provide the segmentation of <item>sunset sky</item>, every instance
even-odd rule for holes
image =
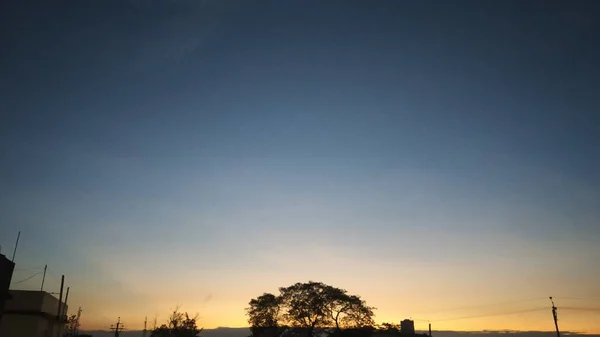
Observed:
[[[120,316],[130,330],[143,327],[144,316],[161,322],[175,306],[200,315],[203,327],[246,327],[245,307],[251,298],[300,281],[322,281],[360,295],[377,310],[376,322],[417,319],[417,329],[425,329],[429,319],[435,329],[493,329],[554,330],[548,296],[556,296],[561,329],[600,334],[600,1],[343,1],[91,0],[87,1],[14,1],[1,11],[0,104],[0,243],[4,254],[11,255],[17,232],[21,231],[13,289],[40,289],[42,266],[49,264],[45,290],[57,292],[62,273],[70,290],[69,305],[72,312],[83,306],[83,329],[106,329]]]

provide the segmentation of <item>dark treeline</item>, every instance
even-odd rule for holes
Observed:
[[[404,335],[396,324],[385,323],[376,327],[373,319],[375,308],[367,305],[359,296],[350,294],[346,290],[327,285],[320,282],[310,282],[304,283],[297,283],[287,287],[279,288],[279,294],[266,293],[249,301],[249,306],[246,310],[251,332],[251,337],[352,337],[387,336]]]
[[[151,332],[150,337],[198,337],[203,328],[198,328],[197,323],[198,315],[191,317],[187,312],[183,313],[176,308],[169,317],[166,323],[156,328]]]

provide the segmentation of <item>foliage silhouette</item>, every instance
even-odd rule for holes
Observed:
[[[150,336],[153,337],[199,337],[199,333],[204,329],[197,327],[197,320],[198,316],[190,317],[187,312],[183,313],[179,312],[178,308],[176,308],[169,318],[167,324],[164,324],[154,329]]]
[[[346,290],[327,285],[320,282],[309,281],[305,283],[297,283],[287,287],[280,287],[278,296],[266,293],[250,301],[247,309],[248,321],[251,327],[252,337],[294,337],[298,336],[309,337],[325,334],[331,336],[358,336],[373,332],[373,307],[369,307],[359,296],[348,294]]]
[[[394,333],[400,333],[400,325],[398,324],[384,322],[377,327],[377,331],[379,332]]]
[[[70,315],[72,316],[68,316],[65,324],[63,333],[63,337],[67,337],[76,336],[77,330],[78,332],[78,327],[77,316],[75,315]]]
[[[378,326],[377,325],[377,330],[375,332],[376,335],[382,337],[395,337],[400,336],[401,332],[400,326],[399,324],[389,323],[383,323]]]

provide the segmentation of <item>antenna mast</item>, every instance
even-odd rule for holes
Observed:
[[[112,330],[114,331],[114,335],[115,337],[119,337],[119,333],[124,330],[124,328],[122,322],[120,321],[120,317],[118,317],[118,320],[115,326],[111,325],[110,330]]]
[[[552,304],[552,312],[555,326],[556,330],[557,337],[560,337],[560,333],[559,331],[557,313],[557,309],[553,301],[553,299],[554,298],[550,297],[549,298]]]
[[[20,237],[20,232],[19,230],[18,234],[12,257],[12,260],[10,261],[14,262],[14,260],[16,253]]]
[[[43,291],[43,289],[45,281],[47,269],[47,263],[44,268],[43,276],[41,286],[40,291]]]

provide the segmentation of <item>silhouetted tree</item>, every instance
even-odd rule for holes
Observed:
[[[310,281],[306,283],[299,283],[279,289],[279,297],[272,294],[264,294],[250,301],[250,306],[247,311],[253,335],[263,337],[267,331],[271,334],[276,331],[277,336],[286,335],[296,336],[301,335],[312,337],[322,333],[340,335],[345,330],[367,331],[373,324],[373,308],[368,306],[359,296],[347,294],[347,291],[318,282]]]
[[[76,333],[78,328],[77,316],[75,315],[70,315],[72,316],[68,316],[65,324],[63,333],[63,337],[68,337],[75,336]]]
[[[400,331],[400,326],[397,324],[384,322],[377,327],[378,331],[389,332],[395,332],[399,333]]]
[[[376,330],[376,328],[372,326],[362,326],[364,327],[355,328],[351,328],[340,330],[340,336],[343,337],[371,337]]]
[[[269,293],[265,293],[249,302],[249,306],[246,310],[249,318],[248,320],[250,327],[253,336],[279,336],[279,322],[280,318],[279,314],[280,306],[280,299],[274,295]]]
[[[383,323],[378,326],[376,331],[377,335],[381,336],[390,337],[395,337],[400,335],[400,327],[398,324],[390,323]]]
[[[167,324],[164,324],[157,328],[153,330],[150,336],[153,337],[198,337],[200,332],[203,330],[202,328],[198,329],[197,324],[197,315],[192,318],[187,313],[182,313],[176,308],[171,315],[168,320]]]

